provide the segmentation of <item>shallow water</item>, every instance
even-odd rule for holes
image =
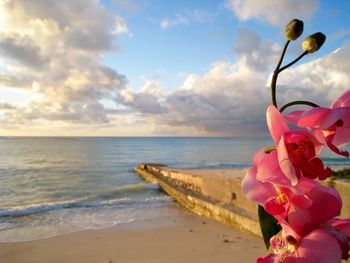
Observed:
[[[166,213],[164,208],[172,202],[170,198],[159,192],[158,186],[146,183],[131,171],[140,162],[160,163],[179,168],[214,169],[241,169],[249,167],[253,153],[264,146],[272,144],[270,139],[206,138],[8,138],[0,137],[0,241],[18,241],[44,238],[78,230],[109,227],[119,224],[162,215]],[[327,152],[322,155],[326,163],[333,168],[348,166],[350,161]]]

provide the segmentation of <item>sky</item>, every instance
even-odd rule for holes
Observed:
[[[0,136],[224,136],[261,137],[267,135],[265,111],[270,102],[269,80],[285,42],[284,28],[291,19],[296,18],[304,21],[304,34],[289,45],[284,63],[288,63],[302,53],[301,44],[304,38],[316,32],[323,32],[328,38],[319,51],[308,55],[292,67],[280,74],[277,89],[277,98],[279,106],[297,99],[308,100],[327,107],[350,86],[350,1],[346,0],[191,0],[166,1],[160,0],[0,0]]]

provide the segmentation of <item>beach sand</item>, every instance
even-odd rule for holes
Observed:
[[[256,258],[266,254],[262,240],[248,234],[242,233],[203,217],[198,216],[186,211],[181,211],[179,215],[138,221],[117,226],[113,228],[98,230],[89,230],[77,232],[51,238],[33,241],[10,243],[0,243],[0,263],[38,263],[42,262],[49,263],[125,263],[209,263],[255,262]],[[179,210],[181,208],[173,207]]]

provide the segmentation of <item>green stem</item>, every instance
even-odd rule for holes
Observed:
[[[281,113],[286,109],[291,106],[296,105],[305,105],[313,107],[320,107],[320,106],[312,102],[306,101],[293,101],[291,102],[290,102],[284,105],[280,108],[280,111]]]
[[[277,73],[278,74],[284,70],[291,66],[297,62],[309,52],[305,51],[301,54],[301,55],[294,60],[288,64],[279,69]]]
[[[277,109],[276,91],[276,85],[279,72],[279,69],[282,63],[283,59],[285,55],[285,53],[290,42],[290,40],[287,40],[285,44],[281,55],[278,63],[275,70],[274,70],[271,82],[271,93],[272,103]]]

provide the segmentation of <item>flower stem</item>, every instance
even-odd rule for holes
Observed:
[[[308,54],[308,51],[304,51],[301,55],[294,60],[288,64],[279,69],[278,72],[279,73],[291,66],[297,62],[303,57],[307,54]]]
[[[280,111],[281,113],[286,109],[291,106],[298,105],[305,105],[313,107],[320,107],[320,106],[312,102],[308,101],[293,101],[291,102],[290,102],[284,105],[280,108]]]
[[[271,82],[271,93],[272,103],[277,109],[276,91],[276,85],[279,72],[281,64],[282,64],[283,59],[285,55],[285,53],[290,42],[290,40],[287,40],[285,44],[282,52],[278,63],[275,70],[274,70]]]

